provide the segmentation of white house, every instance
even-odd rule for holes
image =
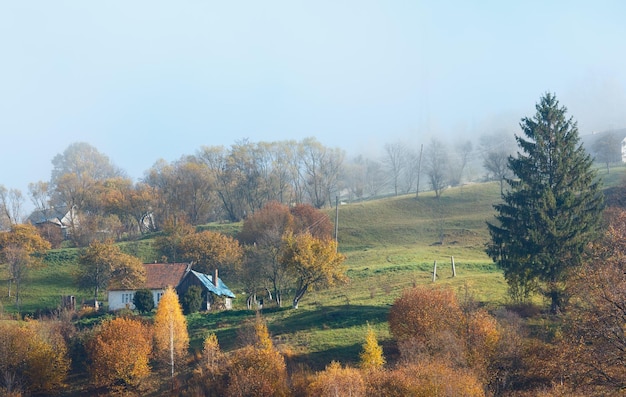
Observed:
[[[184,296],[188,288],[195,285],[202,289],[205,309],[209,310],[213,307],[219,307],[227,309],[231,309],[231,301],[235,296],[218,276],[217,268],[212,276],[191,270],[191,264],[181,263],[155,263],[153,264],[145,264],[146,278],[144,285],[136,289],[109,289],[108,294],[109,310],[117,310],[125,308],[135,309],[133,302],[135,292],[139,289],[151,289],[156,308],[167,286],[175,288],[179,296]],[[217,297],[221,298],[218,303]]]
[[[168,286],[176,288],[190,269],[190,265],[185,263],[155,263],[153,264],[145,264],[146,276],[146,280],[144,284],[141,288],[134,289],[109,289],[108,294],[108,300],[109,310],[118,310],[124,308],[134,309],[133,299],[135,292],[139,289],[151,289],[153,296],[156,308],[163,294]]]

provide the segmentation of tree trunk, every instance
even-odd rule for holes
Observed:
[[[174,328],[173,322],[171,319],[169,328],[170,334],[170,352],[171,370],[171,374],[172,380],[174,377],[174,332],[173,328]]]
[[[308,286],[304,286],[296,290],[292,304],[293,309],[297,309],[300,300],[304,295],[306,292],[308,288]]]

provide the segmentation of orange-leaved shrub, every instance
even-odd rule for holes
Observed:
[[[308,387],[308,395],[312,397],[323,397],[346,396],[358,397],[365,396],[366,391],[365,382],[361,373],[358,369],[346,367],[342,367],[340,363],[333,361],[322,371],[317,373]]]
[[[227,360],[225,371],[226,379],[225,395],[237,397],[285,396],[289,394],[286,365],[283,357],[273,345],[267,327],[260,317],[257,317],[254,327],[256,336],[254,344],[246,346],[231,353]]]
[[[490,366],[495,357],[500,336],[497,321],[484,310],[461,306],[454,292],[448,288],[432,288],[423,286],[408,289],[394,302],[389,315],[390,331],[397,341],[402,360],[409,363],[438,362],[445,363],[453,368],[470,368],[477,379],[486,385],[492,382],[490,371]]]
[[[411,363],[398,366],[392,370],[376,371],[369,373],[366,379],[368,396],[387,397],[402,397],[406,396],[419,397],[481,397],[485,396],[482,384],[470,370],[454,368],[439,360],[432,360],[419,363]]]
[[[87,350],[89,357],[89,371],[93,384],[99,387],[103,386],[107,387],[120,384],[125,386],[136,387],[140,385],[141,381],[150,374],[149,360],[152,350],[152,331],[150,327],[139,320],[119,317],[104,322],[95,332],[92,339],[87,343]]]

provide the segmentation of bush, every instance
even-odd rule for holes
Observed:
[[[152,352],[152,334],[151,329],[140,321],[126,318],[119,317],[114,319],[105,321],[95,333],[93,337],[88,343],[87,350],[90,360],[89,371],[94,384],[98,386],[110,387],[114,385],[124,385],[136,388],[146,376],[150,375],[149,359]]]
[[[26,391],[45,393],[57,390],[64,385],[65,378],[70,366],[70,362],[67,356],[67,346],[61,334],[50,325],[36,321],[30,321],[23,323],[4,321],[0,323],[0,372],[2,376],[0,383],[0,395],[20,395],[21,392]]]
[[[189,314],[194,313],[199,311],[202,306],[203,299],[202,296],[202,289],[198,286],[192,286],[188,288],[188,289],[182,299],[182,303],[184,314]]]
[[[366,388],[365,383],[360,371],[356,369],[347,367],[343,368],[338,362],[334,361],[328,365],[324,371],[317,373],[314,380],[309,386],[308,394],[311,396],[352,396],[354,397],[365,396]]]
[[[134,294],[133,303],[136,309],[141,313],[146,313],[151,312],[154,308],[154,300],[153,295],[151,290],[147,289],[141,289]]]

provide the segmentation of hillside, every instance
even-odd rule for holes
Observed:
[[[489,236],[484,222],[493,218],[493,204],[499,200],[499,183],[482,183],[448,189],[438,201],[431,193],[420,193],[419,199],[409,195],[341,205],[338,212],[339,230],[339,250],[347,256],[346,265],[350,283],[326,290],[308,292],[301,302],[299,309],[279,308],[266,304],[262,312],[277,345],[292,364],[303,363],[316,369],[322,368],[332,360],[355,364],[368,324],[372,326],[385,346],[385,353],[392,358],[394,354],[386,321],[389,307],[403,289],[417,284],[432,283],[433,263],[437,262],[437,284],[452,286],[462,297],[492,307],[506,302],[506,284],[501,274],[482,250]],[[76,290],[72,277],[76,267],[77,249],[53,250],[46,257],[47,266],[34,272],[23,288],[23,310],[32,313],[56,308],[62,294],[74,294],[78,301],[91,298],[90,292]],[[254,312],[245,310],[245,297],[241,294],[235,301],[235,311],[192,315],[188,317],[193,349],[200,349],[202,340],[208,331],[216,333],[221,347],[227,351],[238,346],[238,339],[247,320],[254,319]],[[122,244],[124,251],[138,256],[148,263],[157,258],[151,248],[151,239]],[[620,184],[625,170],[621,167],[610,173],[611,186]],[[230,235],[241,226],[234,224],[216,225],[202,227],[219,230],[223,227]],[[14,303],[3,294],[1,302],[5,311],[12,311]],[[226,280],[234,292],[240,293],[236,280]],[[457,276],[452,278],[451,259],[455,261]],[[328,209],[329,218],[335,219],[335,209]]]

